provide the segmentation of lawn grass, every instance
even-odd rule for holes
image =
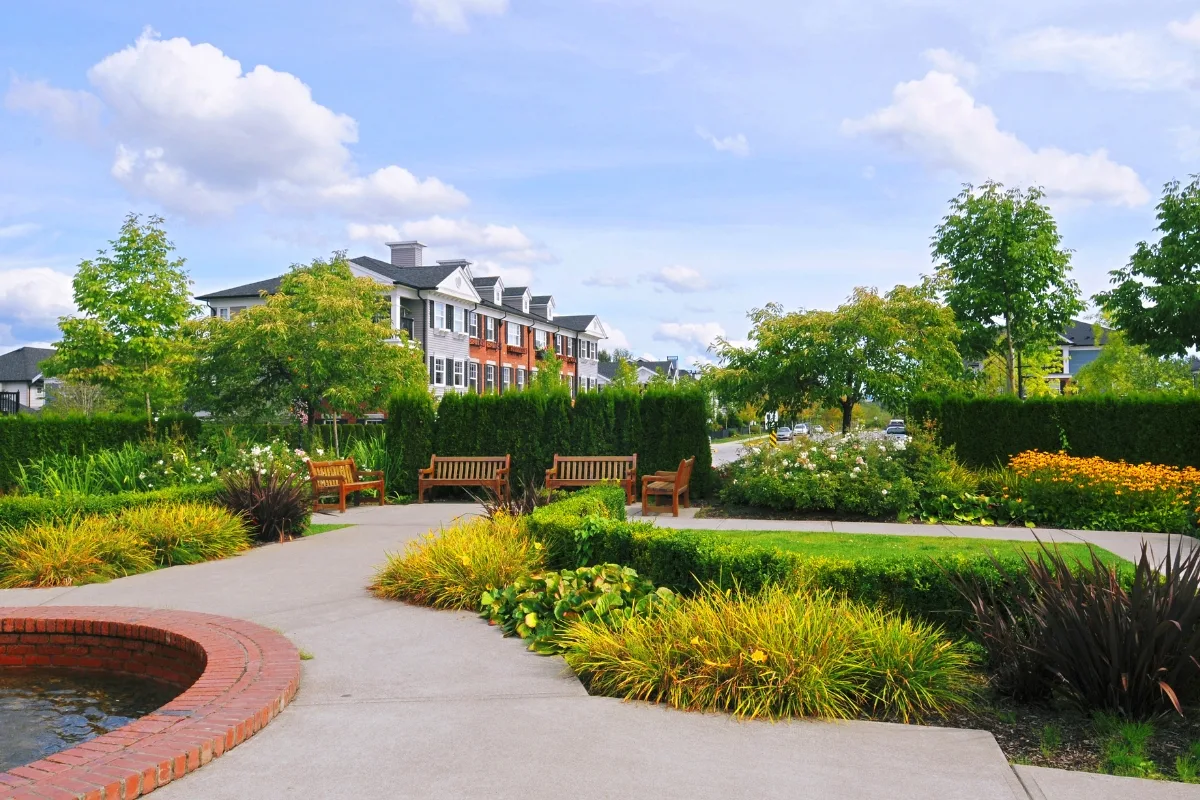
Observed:
[[[850,534],[819,532],[766,531],[727,531],[695,530],[691,533],[714,536],[722,541],[746,543],[772,549],[800,553],[807,556],[834,559],[910,559],[915,555],[924,554],[934,558],[960,554],[971,554],[983,551],[1003,556],[1025,552],[1036,553],[1039,546],[1036,542],[995,539],[875,534]],[[1081,543],[1058,544],[1065,556],[1084,560],[1088,559],[1088,545]],[[1105,563],[1113,564],[1123,562],[1121,558],[1103,549],[1095,549]]]
[[[352,526],[347,523],[318,523],[316,524],[310,524],[303,533],[304,537],[315,535],[340,529]]]

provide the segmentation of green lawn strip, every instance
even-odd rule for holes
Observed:
[[[316,524],[310,524],[303,534],[305,537],[328,532],[352,526],[348,523],[318,523]]]
[[[878,534],[851,534],[816,532],[770,531],[730,531],[692,530],[691,533],[716,537],[722,541],[737,542],[802,554],[811,557],[838,559],[888,559],[905,560],[922,553],[934,558],[958,554],[970,554],[986,551],[1002,556],[1024,552],[1037,553],[1037,542],[1012,540]],[[1081,543],[1060,543],[1059,547],[1065,555],[1084,560],[1088,559],[1088,545]],[[1095,548],[1104,563],[1122,563],[1123,559],[1103,549]]]

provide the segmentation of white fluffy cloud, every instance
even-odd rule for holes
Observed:
[[[0,227],[0,239],[13,238],[17,238],[29,235],[40,229],[39,225],[35,223],[17,223]]]
[[[348,235],[354,240],[379,242],[401,240],[416,240],[441,250],[453,250],[456,254],[474,257],[492,256],[503,261],[529,263],[549,261],[552,257],[545,249],[539,247],[517,227],[492,224],[482,225],[465,220],[458,220],[435,216],[428,219],[409,221],[400,225],[352,223],[347,226]]]
[[[74,313],[72,276],[46,267],[14,267],[0,270],[0,328],[5,329],[0,341],[24,342],[53,339],[56,335],[58,317]]]
[[[749,156],[750,150],[747,138],[741,133],[719,138],[702,127],[697,127],[696,132],[701,138],[710,143],[712,147],[718,151],[727,152],[742,158]]]
[[[41,80],[29,81],[14,77],[5,98],[5,105],[9,110],[33,114],[44,118],[62,135],[86,141],[96,140],[100,135],[103,106],[97,97],[85,91],[56,88]]]
[[[1200,11],[1187,20],[1181,21],[1174,21],[1168,24],[1168,31],[1172,36],[1181,41],[1191,44],[1196,44],[1200,45]]]
[[[935,70],[955,75],[966,83],[973,83],[979,75],[977,66],[957,53],[941,48],[933,48],[925,51],[922,55]]]
[[[603,324],[607,335],[602,347],[610,351],[618,348],[627,350],[631,349],[631,344],[626,334],[621,330],[610,324]]]
[[[1056,27],[1050,27],[1032,31],[1009,40],[1001,48],[1001,60],[1011,69],[1060,73],[1078,75],[1101,87],[1143,91],[1181,90],[1191,88],[1198,77],[1194,61],[1166,44],[1160,35],[1136,31],[1113,34],[1102,34]],[[1185,38],[1194,29],[1200,36],[1200,20],[1194,19],[1192,23],[1180,24],[1179,38]]]
[[[469,27],[468,20],[471,15],[490,16],[501,16],[508,11],[508,0],[410,0],[413,10],[414,19],[419,23],[441,27],[457,33],[466,32]]]
[[[705,290],[711,288],[710,282],[696,270],[686,266],[675,265],[664,267],[654,272],[642,274],[641,280],[654,284],[661,290],[667,290],[678,293],[688,293]]]
[[[620,288],[628,286],[630,282],[628,278],[623,276],[608,274],[610,275],[596,274],[583,279],[582,283],[587,286],[606,288]]]
[[[725,337],[725,329],[717,322],[697,323],[684,323],[666,322],[659,325],[654,334],[655,340],[670,341],[686,346],[693,347],[703,350],[708,348],[718,337]]]
[[[861,119],[843,121],[843,131],[851,135],[867,135],[892,144],[901,151],[915,156],[934,168],[951,170],[974,180],[993,179],[1013,185],[1042,185],[1053,197],[1138,207],[1149,200],[1149,194],[1134,169],[1114,162],[1103,148],[1089,153],[1071,153],[1055,147],[1032,148],[1013,133],[1001,130],[996,116],[988,106],[978,104],[953,75],[935,70],[920,79],[896,85],[892,104]]]
[[[193,44],[185,38],[162,40],[149,29],[132,45],[105,58],[87,72],[96,95],[56,89],[45,84],[14,81],[7,98],[8,105],[48,117],[60,126],[80,128],[102,106],[108,118],[107,132],[117,143],[112,175],[136,195],[152,198],[170,210],[196,215],[229,213],[244,204],[257,202],[270,209],[330,212],[375,219],[461,208],[468,200],[461,192],[435,178],[421,179],[395,164],[361,175],[347,146],[357,141],[357,122],[314,101],[310,88],[296,76],[261,65],[243,73],[242,65],[211,44]]]

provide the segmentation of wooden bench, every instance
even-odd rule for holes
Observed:
[[[438,486],[481,487],[489,489],[502,500],[509,496],[509,475],[511,467],[511,456],[495,457],[457,457],[432,455],[430,467],[418,471],[418,503],[423,502],[427,489]]]
[[[642,513],[644,517],[652,512],[649,497],[656,496],[670,497],[673,516],[678,517],[681,499],[684,507],[690,507],[690,498],[689,481],[695,457],[680,462],[678,469],[673,472],[661,471],[651,475],[642,476]],[[655,511],[665,511],[665,505]]]
[[[366,471],[357,469],[353,458],[333,461],[308,461],[314,511],[337,508],[344,513],[346,509],[346,501],[348,493],[374,488],[379,494],[379,505],[386,505],[386,498],[384,473],[380,471]],[[325,504],[320,502],[322,496],[335,495],[339,498],[337,504]]]
[[[552,468],[546,471],[545,481],[547,488],[580,487],[609,482],[619,484],[625,491],[627,504],[632,504],[635,500],[635,483],[637,471],[637,455],[627,456],[562,456],[555,454]]]

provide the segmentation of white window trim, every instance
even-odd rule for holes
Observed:
[[[523,328],[520,324],[509,321],[506,325],[506,344],[521,348],[523,340]]]
[[[479,314],[473,311],[469,311],[469,324],[469,332],[471,337],[475,338],[479,338],[480,334],[479,327]]]
[[[465,373],[464,362],[459,360],[453,360],[453,385],[458,388],[465,387]]]
[[[433,383],[437,386],[445,386],[446,364],[446,359],[443,357],[434,356],[434,368]]]
[[[435,301],[434,306],[434,328],[442,330],[446,329],[446,304],[443,302]]]
[[[230,318],[229,307],[221,307],[216,310],[218,318],[224,321],[228,321]]]

